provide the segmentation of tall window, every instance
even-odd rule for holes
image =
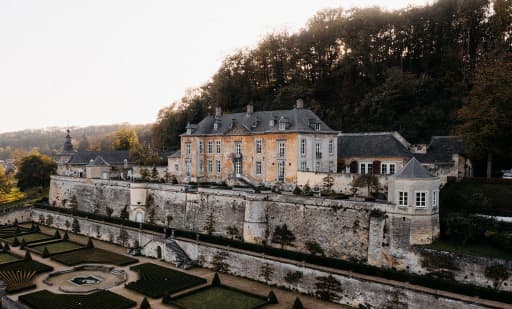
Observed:
[[[204,168],[204,164],[203,160],[199,160],[199,175],[203,175]]]
[[[320,123],[315,123],[315,129],[316,131],[320,131],[321,127]]]
[[[185,148],[186,158],[190,158],[191,152],[191,145],[190,143],[186,143],[185,146]]]
[[[389,164],[389,174],[393,175],[394,173],[395,175],[395,164]]]
[[[237,154],[241,154],[241,142],[235,142],[235,153]]]
[[[213,150],[212,149],[212,141],[210,140],[208,140],[207,145],[207,150],[208,154],[211,154]]]
[[[408,205],[408,192],[400,191],[398,193],[398,206],[401,207],[407,207]]]
[[[257,175],[261,175],[262,173],[262,165],[261,161],[256,161],[255,164],[255,174]]]
[[[216,173],[219,174],[221,173],[221,162],[220,160],[216,160]]]
[[[202,141],[200,141],[199,144],[199,153],[202,154],[203,152],[203,148],[204,146]]]
[[[381,164],[381,174],[385,175],[386,173],[387,175],[387,164]]]
[[[361,163],[360,166],[360,173],[362,174],[366,174],[366,165],[365,163]]]
[[[285,142],[283,141],[279,141],[278,146],[278,156],[280,157],[284,157],[285,155]]]
[[[216,153],[219,154],[221,153],[221,142],[220,140],[216,140]]]
[[[426,196],[428,194],[424,191],[417,191],[419,192],[415,192],[415,206],[421,208],[426,207]]]
[[[329,144],[328,148],[329,154],[333,154],[334,150],[333,140],[329,140]]]
[[[320,143],[316,143],[315,146],[315,151],[316,157],[317,159],[321,158],[321,145]]]
[[[278,181],[283,182],[284,182],[285,176],[285,161],[283,160],[279,160],[278,163]]]
[[[304,156],[306,153],[306,141],[305,139],[301,139],[300,144],[300,154]]]
[[[261,154],[262,152],[262,141],[263,140],[259,139],[257,140],[256,141],[256,153]]]
[[[306,161],[302,161],[300,167],[302,172],[303,171],[307,171],[307,163]]]
[[[212,161],[213,160],[209,159],[207,161],[207,171],[210,175],[211,174],[213,170],[213,166]]]
[[[432,194],[432,206],[433,208],[437,207],[438,195],[438,191],[433,191]]]
[[[360,166],[360,173],[363,174],[371,174],[372,172],[373,164],[371,163],[361,163]]]
[[[389,174],[391,175],[395,173],[395,163],[382,163],[381,166],[381,174],[386,175],[384,174]]]

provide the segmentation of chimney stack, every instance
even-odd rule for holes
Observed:
[[[217,108],[216,106],[215,112],[215,116],[217,117],[221,117],[222,115],[222,109],[219,105]]]
[[[251,115],[254,111],[254,107],[252,101],[247,105],[247,115]]]
[[[303,99],[300,98],[296,100],[296,107],[297,109],[301,109],[304,108],[304,103]]]

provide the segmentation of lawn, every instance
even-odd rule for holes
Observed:
[[[187,309],[229,309],[227,308],[245,309],[260,308],[266,304],[266,298],[264,297],[254,295],[233,289],[221,286],[212,286],[200,290],[191,292],[173,299],[171,303]]]
[[[32,280],[37,274],[53,270],[53,268],[44,264],[31,260],[19,260],[21,261],[4,264],[0,264],[0,280],[3,280],[6,284],[6,289],[8,293],[18,292],[22,290],[30,289],[35,287]]]
[[[54,239],[54,236],[44,234],[40,233],[31,233],[29,234],[25,234],[3,238],[6,242],[12,243],[14,240],[14,238],[18,238],[18,241],[21,242],[23,238],[27,243],[40,241]]]
[[[132,264],[138,262],[138,260],[124,255],[118,254],[104,250],[96,248],[88,248],[84,249],[67,253],[63,253],[56,255],[52,256],[52,260],[54,260],[68,266],[72,266],[84,263],[99,263],[110,264],[114,265],[121,266]]]
[[[42,255],[43,252],[46,247],[50,255],[52,255],[65,252],[85,247],[81,245],[80,244],[68,241],[60,241],[54,243],[46,244],[30,247],[30,249],[32,249],[38,253]]]
[[[19,260],[21,260],[22,259],[18,257],[5,252],[0,252],[0,264],[3,264]]]
[[[464,245],[458,242],[453,242],[445,240],[438,240],[433,243],[429,245],[425,245],[424,247],[437,250],[453,252],[469,255],[475,256],[506,259],[512,260],[512,252],[498,248],[494,246],[482,244],[468,244]]]
[[[33,293],[22,295],[18,298],[22,303],[26,304],[35,309],[88,309],[97,308],[120,309],[131,308],[136,306],[136,302],[119,295],[106,290],[84,295],[77,295],[55,294],[46,290],[42,290]]]
[[[144,263],[146,264],[137,265],[130,268],[130,269],[139,273],[140,279],[134,282],[128,283],[126,287],[150,297],[157,298],[196,286],[207,282],[205,279],[174,270],[149,263]]]

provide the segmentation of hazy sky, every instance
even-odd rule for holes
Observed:
[[[31,128],[41,128],[51,126],[77,126],[126,122],[147,123],[154,121],[159,109],[182,97],[186,89],[204,84],[217,70],[225,56],[242,47],[253,47],[269,32],[282,30],[295,31],[301,28],[316,11],[325,8],[381,5],[391,9],[426,3],[426,0],[388,1],[364,0],[357,1],[313,0],[202,0],[147,0],[143,1],[123,0],[0,0],[0,132]]]

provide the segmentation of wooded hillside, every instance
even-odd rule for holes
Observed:
[[[217,105],[227,112],[243,111],[246,104],[252,101],[256,110],[291,108],[298,97],[303,98],[307,105],[333,128],[346,132],[386,130],[397,130],[412,142],[427,142],[432,135],[460,134],[473,137],[479,123],[489,122],[495,125],[485,133],[468,141],[479,145],[486,141],[484,147],[469,147],[475,160],[485,158],[491,152],[501,158],[511,156],[503,150],[510,148],[512,127],[512,93],[502,88],[486,85],[482,75],[493,76],[493,70],[501,70],[498,83],[512,85],[512,73],[502,71],[511,63],[512,21],[512,0],[481,1],[441,0],[431,6],[388,12],[375,8],[349,10],[332,9],[319,12],[310,19],[305,28],[296,33],[273,33],[262,40],[256,48],[240,50],[225,59],[221,67],[208,84],[186,94],[182,100],[161,110],[153,129],[154,145],[161,149],[175,147],[187,122],[198,122]],[[479,110],[471,99],[485,100],[491,93],[472,93],[473,89],[498,89],[504,90],[498,100],[491,98],[485,108]],[[483,117],[487,110],[496,112]]]

